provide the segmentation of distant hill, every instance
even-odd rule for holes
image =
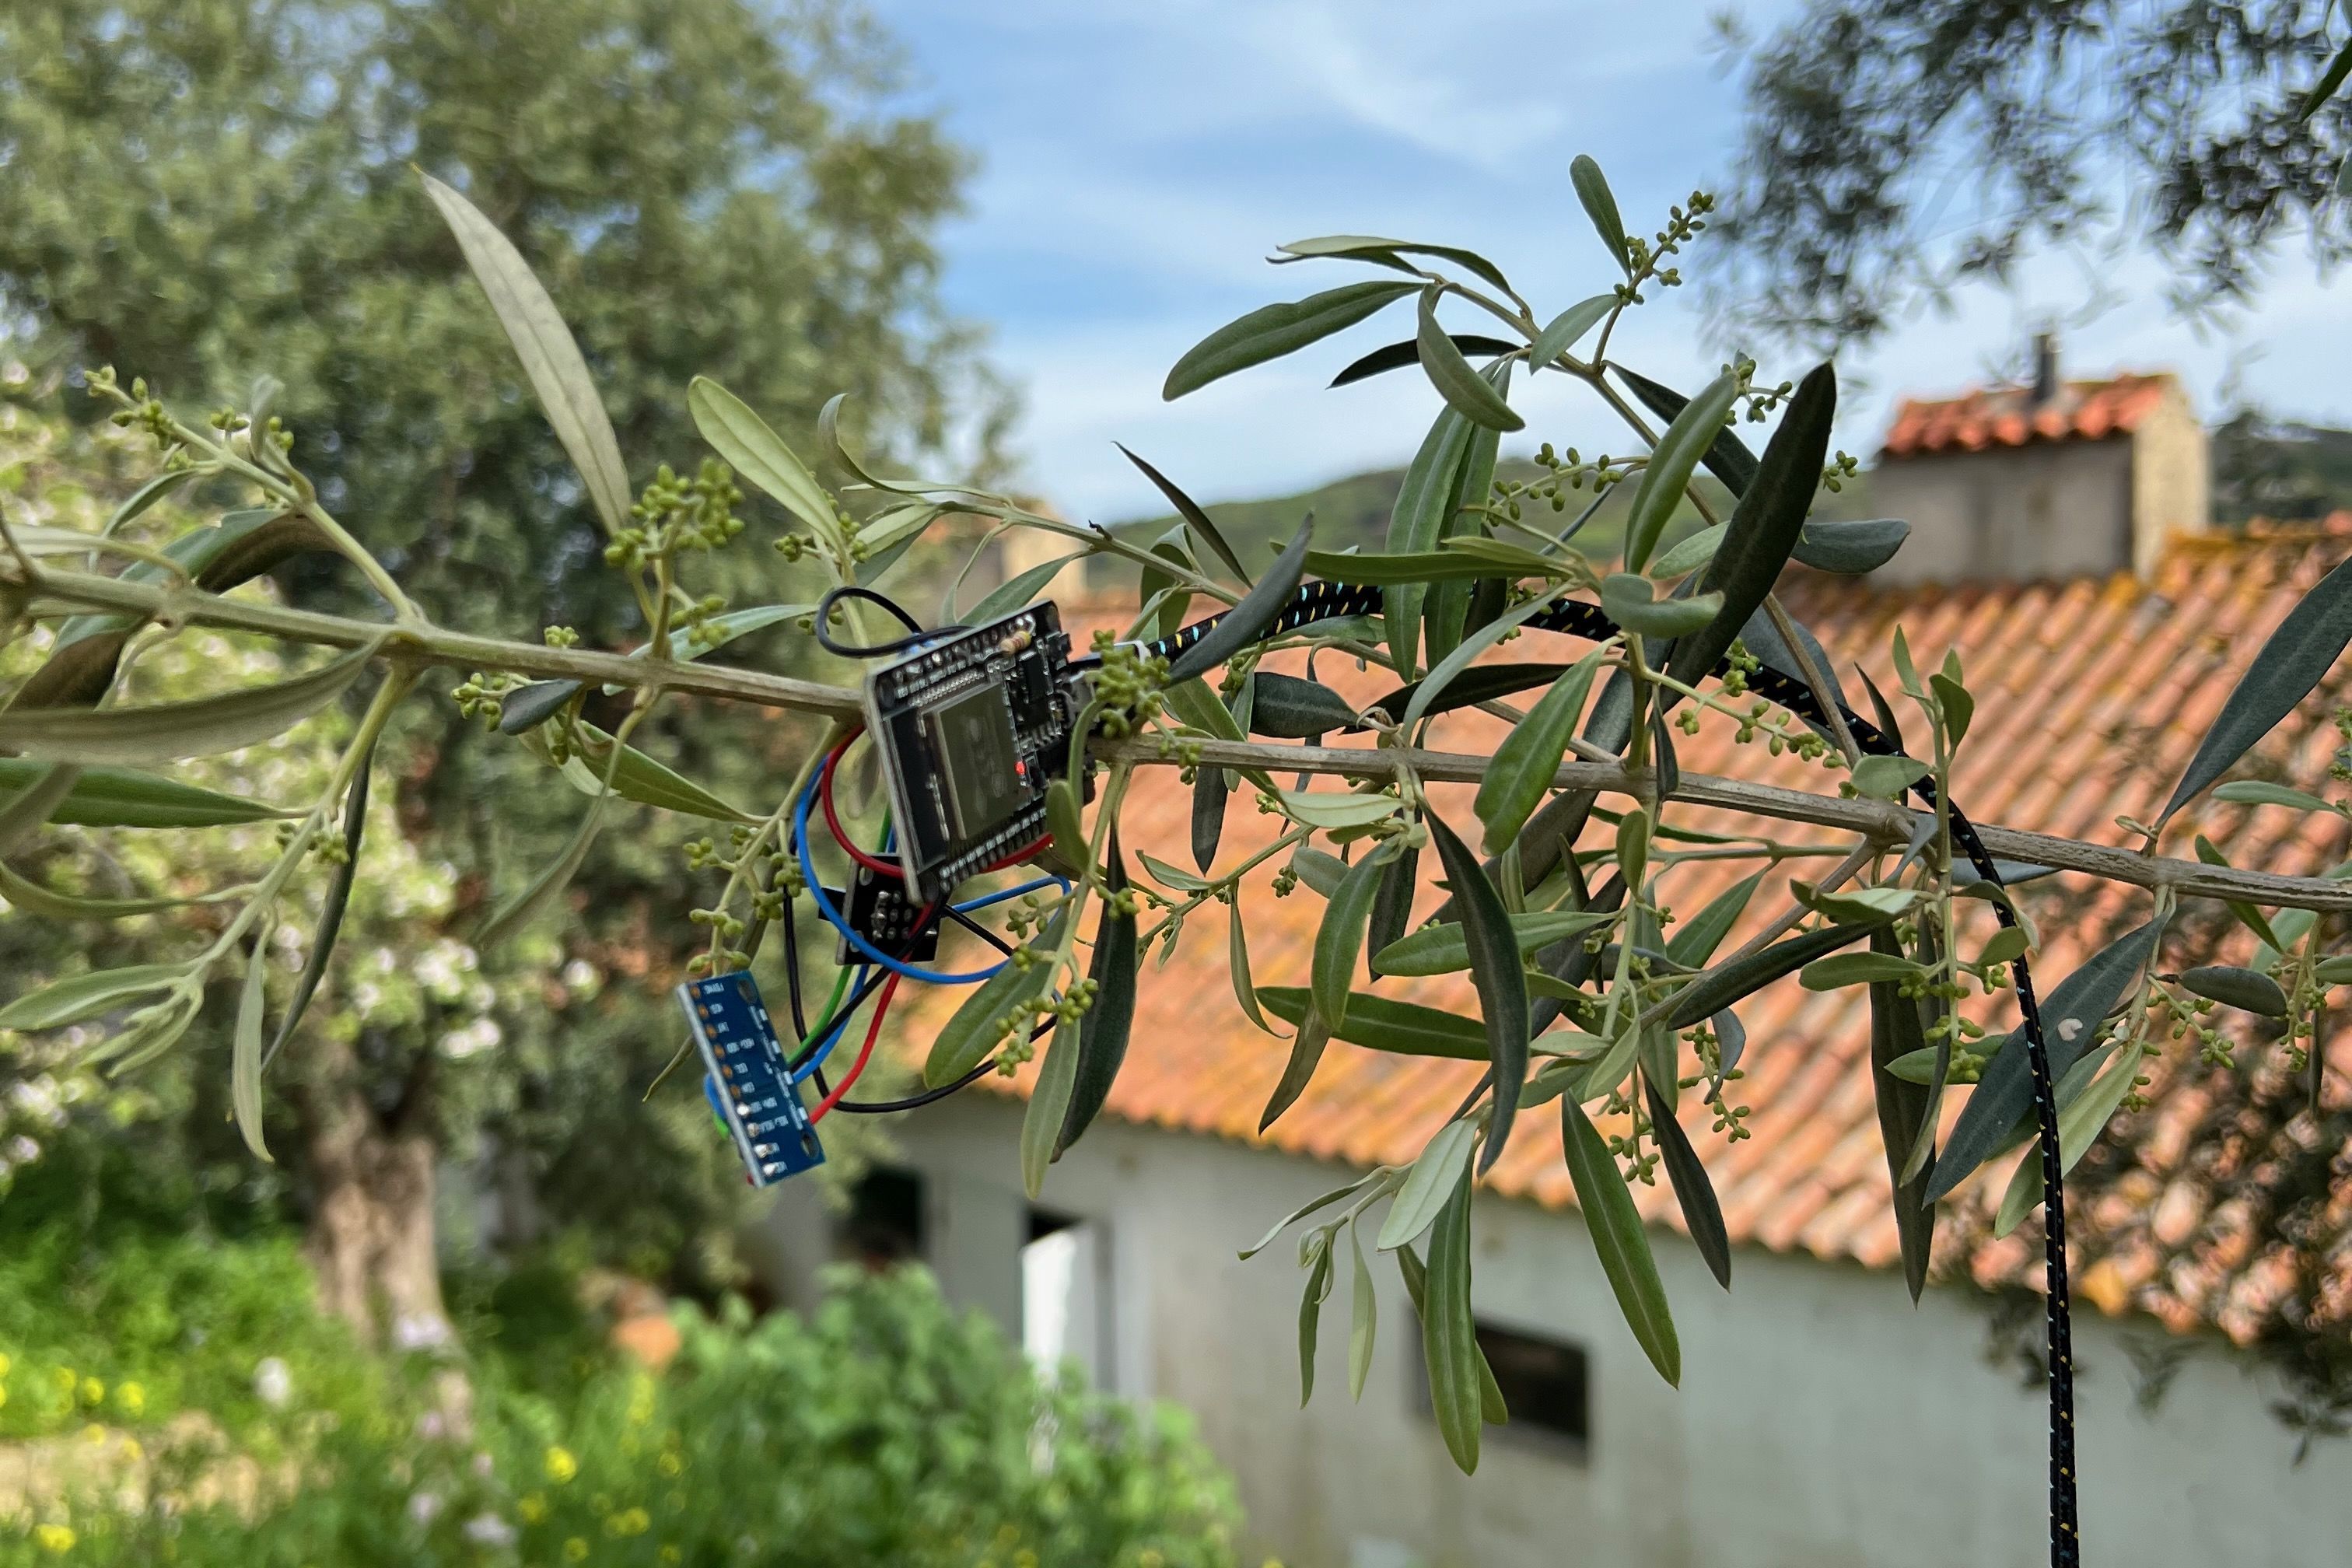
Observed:
[[[2283,521],[2312,520],[2352,504],[2352,431],[2272,419],[2253,412],[2241,412],[2211,432],[2215,522],[2235,527],[2256,516]],[[1247,563],[1262,563],[1291,537],[1302,517],[1313,512],[1318,549],[1384,549],[1389,520],[1403,475],[1399,468],[1355,474],[1294,495],[1207,504],[1206,509]],[[1600,558],[1615,552],[1633,486],[1623,486],[1580,536],[1589,553]],[[1868,472],[1846,481],[1841,492],[1822,495],[1816,515],[1839,518],[1872,517]],[[1115,558],[1090,559],[1088,585],[1100,592],[1134,587],[1133,568]],[[1171,513],[1113,523],[1113,530],[1157,537],[1177,523]],[[1727,514],[1729,496],[1716,480],[1702,475],[1699,487],[1719,516]],[[1522,482],[1541,471],[1532,461],[1507,460],[1497,467],[1499,477]],[[1668,539],[1679,537],[1699,525],[1696,510],[1686,505],[1670,526]],[[1530,512],[1528,521],[1557,530],[1576,513]]]

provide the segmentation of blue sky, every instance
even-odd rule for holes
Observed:
[[[1263,259],[1277,243],[1328,232],[1372,233],[1469,246],[1499,262],[1542,316],[1604,288],[1612,268],[1568,185],[1570,159],[1588,152],[1604,165],[1631,228],[1652,230],[1694,185],[1717,185],[1737,153],[1739,85],[1710,47],[1709,0],[1576,5],[1467,0],[1439,5],[1383,0],[873,0],[912,56],[914,99],[938,108],[982,161],[968,215],[946,233],[951,305],[993,328],[992,358],[1021,386],[1026,408],[1015,439],[1023,482],[1074,515],[1112,521],[1157,509],[1156,498],[1111,446],[1125,440],[1204,500],[1281,492],[1408,458],[1437,405],[1427,384],[1404,372],[1333,393],[1323,384],[1354,353],[1410,331],[1408,312],[1167,405],[1158,393],[1167,369],[1192,342],[1245,310],[1367,275],[1333,262],[1270,268]],[[2183,372],[2200,411],[2211,416],[2237,386],[2278,413],[2352,424],[2339,367],[2352,358],[2352,280],[2329,288],[2297,257],[2284,258],[2257,310],[2219,327],[2172,318],[2152,258],[2129,256],[2100,268],[2107,304],[2085,317],[2086,264],[2055,256],[2031,266],[2018,292],[1973,291],[1949,314],[1922,314],[1866,354],[1841,356],[1840,446],[1867,456],[1898,393],[1943,391],[1987,376],[2047,318],[2061,317],[2070,374],[2167,367]],[[1707,340],[1693,288],[1655,297],[1620,330],[1612,356],[1673,383],[1702,382],[1735,346],[1759,353],[1769,373],[1794,376],[1804,366],[1772,345]],[[1625,444],[1605,412],[1559,376],[1515,399],[1530,418],[1526,437],[1594,449]],[[1741,14],[1754,29],[1795,8],[1792,0],[1748,0]],[[1685,258],[1693,279],[1709,266],[1704,241]]]

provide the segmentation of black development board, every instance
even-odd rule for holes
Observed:
[[[890,789],[900,863],[916,899],[925,903],[943,899],[964,879],[1045,836],[1045,789],[1067,770],[1073,710],[1068,680],[1070,645],[1054,605],[1043,602],[971,631],[952,632],[868,676],[866,695],[867,721]]]

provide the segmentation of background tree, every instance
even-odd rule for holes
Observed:
[[[2329,204],[2352,144],[2352,113],[2340,97],[2305,114],[2344,40],[2332,0],[2282,0],[2240,5],[2170,0],[1809,0],[1798,15],[1754,43],[1727,12],[1723,34],[1746,71],[1746,128],[1738,174],[1724,205],[1738,264],[1727,275],[1721,303],[1742,321],[1817,342],[1866,337],[1886,328],[1908,304],[1972,278],[2001,279],[2035,247],[2071,247],[2088,252],[2095,270],[2116,244],[2149,244],[2174,271],[2176,301],[2195,310],[2242,298],[2258,287],[2266,259],[2300,230],[2316,264],[2340,260],[2352,240]]]
[[[850,389],[877,452],[988,469],[1009,406],[976,356],[976,335],[939,306],[934,228],[956,205],[969,163],[929,119],[898,110],[888,41],[852,5],[714,0],[133,0],[0,8],[0,289],[20,397],[79,421],[100,412],[75,392],[89,366],[120,362],[195,406],[243,401],[265,372],[321,499],[371,541],[413,597],[452,626],[572,625],[602,647],[644,636],[640,608],[596,559],[604,531],[444,223],[417,193],[413,163],[467,188],[551,282],[646,482],[662,455],[690,467],[686,380],[717,370],[788,430],[805,431],[825,395]],[[548,1221],[590,1220],[613,1258],[706,1282],[726,1273],[718,1241],[740,1190],[707,1181],[707,1116],[678,1100],[640,1110],[639,1093],[675,1041],[662,979],[677,963],[679,929],[651,913],[688,900],[672,841],[607,834],[580,873],[581,922],[530,967],[593,980],[512,992],[486,1016],[501,1045],[460,1064],[443,1045],[465,1021],[378,1007],[360,1027],[350,1005],[379,953],[404,977],[446,943],[473,973],[463,931],[508,865],[553,854],[575,811],[566,794],[499,787],[518,760],[444,708],[391,730],[375,772],[377,803],[450,878],[443,902],[356,929],[285,1065],[299,1092],[277,1102],[279,1156],[293,1161],[336,1304],[359,1317],[371,1289],[412,1312],[430,1308],[434,1164],[489,1139],[546,1197]],[[794,730],[782,723],[693,766],[722,794],[761,777]],[[306,600],[355,605],[362,595],[348,566],[315,554],[286,562],[279,581]],[[792,570],[768,553],[724,562],[719,587],[790,599]],[[200,1147],[220,1144],[219,1100],[168,1095]],[[629,1184],[601,1179],[605,1150],[662,1149]],[[241,503],[204,484],[181,492],[184,521]],[[49,970],[77,950],[80,933],[26,931]],[[730,652],[772,665],[803,656],[774,635]],[[204,1024],[201,1056],[220,1060],[224,1026]]]

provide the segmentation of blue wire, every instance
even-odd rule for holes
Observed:
[[[835,1047],[843,1036],[856,1008],[854,1004],[835,1018],[814,1047],[808,1059],[790,1073],[790,1080],[794,1086],[805,1081],[820,1069]],[[854,997],[864,987],[869,972],[862,966],[845,992],[845,995]]]
[[[954,973],[921,969],[889,956],[851,928],[825,891],[816,874],[809,845],[808,819],[819,782],[813,777],[797,802],[793,825],[793,847],[803,875],[817,910],[865,960],[902,976],[930,984],[977,984],[988,980],[1004,968],[1004,962],[979,971]]]
[[[957,903],[952,906],[957,912],[969,913],[1051,886],[1057,887],[1065,892],[1069,890],[1070,885],[1067,880],[1057,876],[1046,875],[1024,884],[967,901]]]

